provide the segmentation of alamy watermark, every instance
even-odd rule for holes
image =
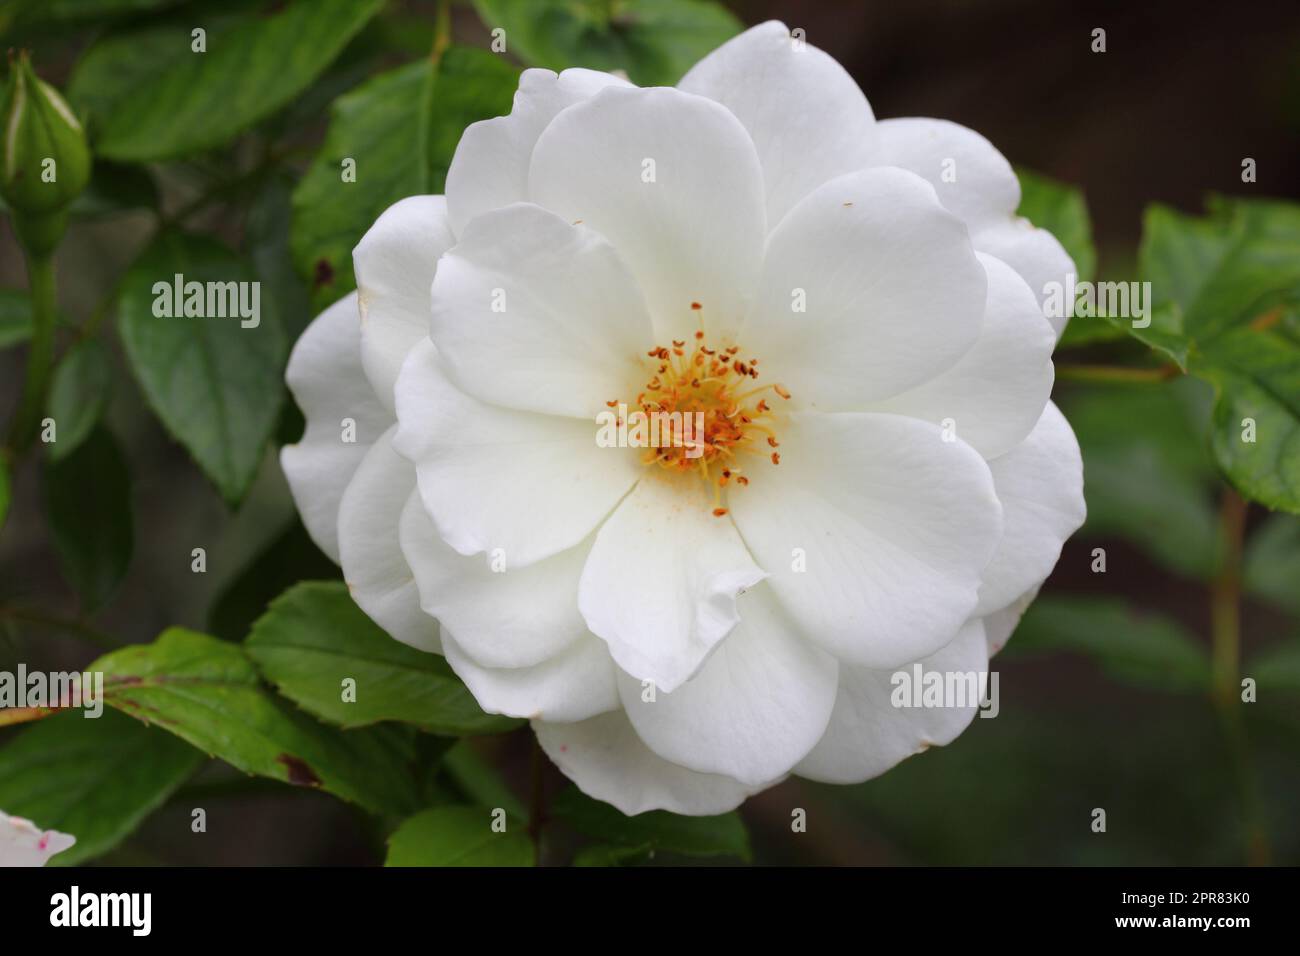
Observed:
[[[918,661],[912,665],[910,670],[898,670],[891,675],[890,681],[892,688],[890,702],[893,707],[902,709],[979,708],[981,718],[994,718],[1000,713],[998,672],[925,670]]]
[[[117,927],[130,929],[134,937],[150,936],[151,927],[152,894],[148,892],[81,892],[79,885],[72,885],[68,892],[57,893],[51,896],[50,926],[58,928],[95,927]]]
[[[84,718],[99,718],[103,712],[103,672],[56,672],[28,671],[25,664],[20,663],[16,672],[0,671],[0,708],[38,709],[84,708]]]
[[[665,447],[685,448],[685,458],[696,459],[704,454],[705,416],[703,412],[646,412],[639,410],[629,411],[626,404],[621,403],[597,414],[595,420],[598,427],[596,441],[598,447],[658,448]]]
[[[186,317],[191,318],[239,318],[241,328],[257,328],[260,323],[260,281],[186,281],[182,273],[175,273],[171,282],[163,280],[154,283],[152,287],[154,298],[152,309],[153,315],[160,318]]]
[[[1151,283],[1147,281],[1104,282],[1078,281],[1075,274],[1069,273],[1065,282],[1049,281],[1043,287],[1044,311],[1051,318],[1104,317],[1130,319],[1133,328],[1147,328],[1151,323]]]

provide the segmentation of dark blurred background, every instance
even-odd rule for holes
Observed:
[[[809,41],[837,58],[862,86],[878,118],[921,115],[948,118],[984,133],[1012,162],[1083,187],[1088,200],[1098,244],[1121,258],[1138,239],[1142,207],[1155,200],[1199,212],[1206,191],[1296,197],[1300,190],[1300,5],[1282,0],[1237,3],[1068,0],[910,0],[906,2],[787,3],[771,0],[734,5],[749,24],[773,17],[806,28]],[[1240,180],[1241,160],[1248,155],[1259,161],[1259,182],[1247,187]],[[1090,52],[1094,28],[1106,29],[1107,53]]]
[[[878,117],[931,116],[952,119],[984,133],[1015,164],[1082,187],[1092,216],[1102,276],[1124,277],[1132,267],[1144,207],[1152,200],[1199,212],[1207,192],[1300,199],[1300,4],[1003,0],[838,3],[755,1],[728,4],[746,24],[779,18],[840,61],[861,84]],[[868,864],[1235,864],[1248,860],[1239,792],[1222,730],[1205,698],[1117,680],[1080,654],[1017,652],[1018,634],[1001,658],[1001,715],[976,722],[953,745],[915,757],[879,780],[846,789],[789,781],[743,806],[761,863]],[[294,529],[296,518],[274,456],[268,455],[253,492],[234,515],[144,407],[121,367],[108,419],[133,462],[136,548],[129,577],[93,629],[121,642],[150,640],[167,625],[209,628],[212,605],[252,558]],[[105,862],[308,864],[376,862],[379,844],[357,815],[330,797],[286,790],[238,793],[220,798],[229,812],[210,816],[210,838],[180,845],[168,836],[184,826],[193,801],[186,791]],[[1209,644],[1209,600],[1206,584],[1154,560],[1140,539],[1164,532],[1139,513],[1124,533],[1089,526],[1069,543],[1044,595],[1117,595],[1181,621],[1198,642]],[[1275,709],[1252,729],[1252,768],[1266,842],[1252,861],[1300,862],[1294,795],[1300,792],[1298,698],[1259,703]],[[44,528],[36,470],[30,461],[15,478],[14,507],[0,540],[0,598],[77,614]],[[61,306],[79,322],[137,253],[149,219],[143,213],[74,229],[59,254]],[[38,659],[49,668],[84,665],[99,651],[61,626],[8,620],[0,667]],[[1299,636],[1296,621],[1271,602],[1248,596],[1244,607],[1243,656]],[[485,743],[480,753],[522,788],[530,745],[523,734]],[[24,287],[22,260],[6,224],[0,227],[0,285]],[[487,44],[487,32],[470,7],[457,5],[453,25],[458,42]],[[1,403],[17,392],[19,352],[0,352]],[[1142,472],[1140,455],[1127,474],[1136,495],[1159,493],[1160,474]],[[1207,395],[1192,382],[1178,385],[1171,403],[1203,412]],[[195,223],[237,239],[242,223],[215,216]],[[1189,427],[1173,437],[1206,461],[1203,435]],[[1126,358],[1129,344],[1089,345],[1086,357]],[[1070,411],[1071,400],[1094,401],[1076,385],[1059,384],[1055,398]],[[791,838],[790,808],[808,809],[808,832]],[[1142,399],[1121,390],[1096,401],[1140,409]],[[190,573],[190,550],[208,549],[208,574]],[[52,81],[63,82],[57,52],[38,63]],[[1207,465],[1200,484],[1208,510],[1218,493]],[[1108,573],[1091,574],[1092,549],[1107,548]],[[1257,159],[1258,183],[1241,183],[1242,158]],[[1089,829],[1094,807],[1108,809],[1107,833]],[[1092,29],[1106,29],[1107,53],[1091,53]],[[398,4],[415,19],[432,16],[431,4]],[[185,183],[166,184],[171,203],[184,202]],[[1266,515],[1253,506],[1247,528],[1259,529]],[[228,775],[209,772],[217,794]]]

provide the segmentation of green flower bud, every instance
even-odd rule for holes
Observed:
[[[65,227],[67,207],[89,182],[92,162],[83,127],[59,92],[35,75],[25,50],[12,59],[1,111],[0,193],[12,212],[15,230],[29,253],[46,254],[55,247]]]

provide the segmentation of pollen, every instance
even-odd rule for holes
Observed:
[[[753,460],[759,467],[779,464],[779,454],[767,450],[779,447],[776,431],[779,401],[788,401],[792,394],[780,384],[759,385],[754,382],[760,377],[758,359],[739,359],[740,347],[710,347],[704,326],[702,305],[693,301],[690,306],[700,323],[691,340],[671,340],[668,346],[656,346],[645,353],[652,362],[653,374],[634,403],[647,418],[672,423],[671,441],[663,440],[647,450],[642,463],[685,476],[694,476],[712,487],[712,515],[723,518],[730,511],[722,502],[723,489],[731,485],[743,487],[751,483],[745,467]]]

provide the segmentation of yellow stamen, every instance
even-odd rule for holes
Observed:
[[[780,445],[773,426],[775,414],[765,395],[771,391],[785,401],[792,396],[780,383],[738,390],[737,386],[759,377],[758,359],[738,359],[739,347],[712,348],[707,345],[701,305],[693,301],[690,307],[700,315],[700,326],[688,348],[687,340],[671,340],[669,346],[656,346],[645,354],[654,361],[654,374],[634,403],[646,416],[662,416],[659,445],[642,458],[644,463],[682,474],[695,473],[712,486],[713,514],[721,518],[730,512],[722,501],[723,491],[730,483],[742,488],[750,482],[732,462],[738,454],[759,455],[778,465],[781,456],[774,451],[769,456],[754,446],[759,441],[774,449]]]

